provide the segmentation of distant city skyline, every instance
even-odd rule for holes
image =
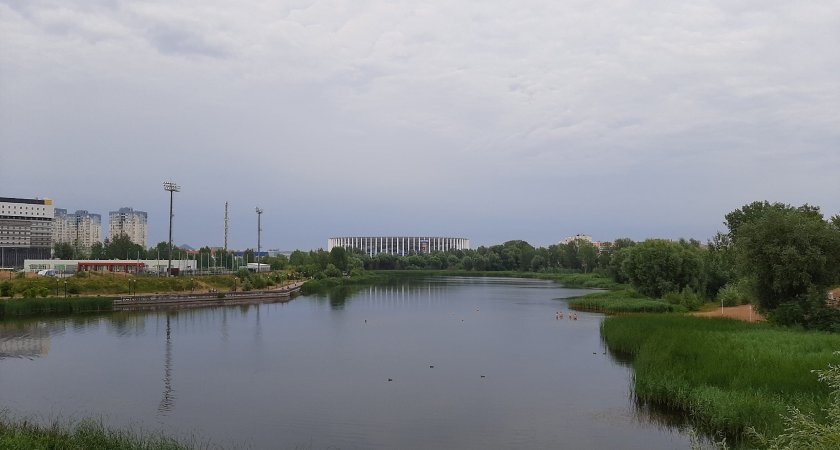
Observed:
[[[840,10],[835,3],[769,1],[748,4],[719,0],[698,3],[626,1],[609,3],[536,0],[439,3],[371,1],[345,6],[328,1],[162,2],[141,0],[0,2],[0,195],[25,198],[49,197],[57,204],[102,213],[125,204],[149,213],[148,245],[167,240],[169,196],[160,183],[171,180],[182,187],[174,196],[174,243],[223,246],[225,200],[230,204],[229,248],[257,248],[257,206],[263,209],[261,242],[265,248],[322,249],[330,236],[469,236],[473,248],[519,238],[541,247],[582,232],[602,242],[622,238],[693,238],[704,242],[723,229],[724,214],[756,200],[820,206],[826,215],[840,213],[840,52],[835,51]]]

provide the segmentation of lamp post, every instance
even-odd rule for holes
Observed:
[[[176,183],[169,181],[171,182],[163,182],[164,189],[170,193],[170,203],[169,226],[169,240],[168,244],[169,248],[169,258],[168,263],[167,276],[171,275],[172,251],[172,221],[174,216],[173,211],[173,206],[174,192],[180,192],[180,187]]]
[[[64,281],[64,295],[65,301],[67,298],[67,281]]]
[[[258,225],[257,229],[258,233],[257,254],[256,256],[257,264],[257,272],[261,272],[260,257],[260,246],[261,228],[260,223],[261,225],[260,219],[263,212],[262,208],[256,207],[256,211],[258,218]]]

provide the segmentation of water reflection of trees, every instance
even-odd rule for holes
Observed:
[[[327,301],[331,309],[336,310],[344,309],[348,301],[379,308],[388,307],[404,307],[411,304],[426,303],[432,304],[444,301],[446,292],[452,288],[443,284],[433,283],[427,280],[407,279],[396,279],[376,282],[365,285],[344,285],[330,288],[320,292],[314,296],[316,301]]]

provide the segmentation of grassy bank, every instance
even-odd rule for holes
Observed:
[[[56,423],[48,426],[41,426],[22,420],[17,420],[2,416],[0,420],[0,448],[7,449],[74,449],[97,450],[181,450],[190,449],[195,447],[168,437],[155,435],[147,436],[142,436],[134,432],[108,429],[99,423],[91,421],[84,421],[77,424],[64,426]]]
[[[94,312],[108,311],[112,310],[113,298],[101,297],[92,298],[82,297],[76,297],[68,299],[58,298],[1,300],[0,302],[0,319],[22,316],[40,314],[64,314]]]
[[[0,285],[5,284],[4,292],[18,297],[34,297],[63,296],[66,288],[69,295],[115,295],[124,294],[135,290],[139,293],[172,292],[187,292],[194,289],[198,290],[211,288],[220,289],[230,289],[233,285],[233,275],[166,277],[142,276],[138,277],[124,274],[113,273],[85,273],[66,278],[43,277],[7,280],[0,281]]]
[[[641,402],[676,410],[687,414],[695,425],[708,432],[722,432],[731,437],[741,438],[750,425],[768,436],[778,435],[785,428],[781,417],[790,405],[824,419],[824,410],[829,404],[829,387],[819,382],[812,370],[823,369],[832,361],[836,363],[839,358],[831,353],[840,348],[840,335],[779,329],[765,324],[752,324],[729,320],[700,318],[678,315],[639,315],[606,318],[602,325],[602,336],[611,351],[630,356],[634,370],[634,393]]]
[[[674,305],[664,301],[652,299],[642,295],[630,289],[623,289],[625,290],[592,293],[585,296],[572,299],[568,301],[570,307],[577,310],[602,312],[607,313],[638,313],[647,312],[654,313],[683,312],[687,310],[679,305]]]

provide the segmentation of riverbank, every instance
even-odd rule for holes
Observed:
[[[791,406],[824,421],[830,400],[828,386],[819,382],[812,371],[826,368],[830,363],[837,364],[838,356],[832,353],[840,348],[840,335],[783,329],[764,324],[680,315],[636,315],[607,317],[602,324],[601,335],[611,352],[630,361],[634,370],[633,391],[638,402],[681,412],[689,423],[708,433],[722,433],[731,439],[744,440],[749,426],[768,436],[775,436],[784,431],[785,425],[782,418]]]
[[[674,305],[664,301],[650,298],[637,293],[631,289],[623,289],[614,291],[593,293],[567,300],[569,307],[576,310],[583,311],[598,312],[608,314],[633,313],[653,313],[686,312],[685,308],[679,305]]]
[[[733,319],[748,322],[763,322],[767,320],[759,312],[755,311],[754,305],[738,305],[740,306],[724,307],[716,307],[712,310],[708,311],[696,312],[690,314],[699,317],[719,317]]]

